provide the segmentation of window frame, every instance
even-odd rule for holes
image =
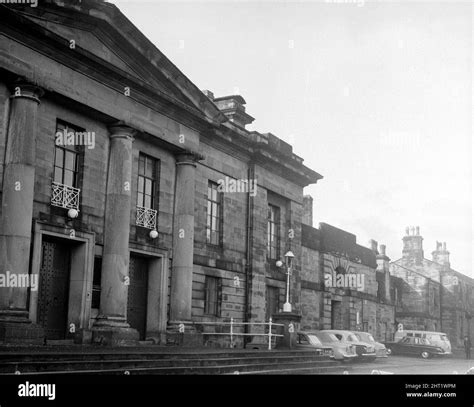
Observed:
[[[208,316],[219,317],[221,316],[222,306],[222,278],[208,275],[206,274],[204,284],[204,315]],[[213,295],[216,299],[212,301],[210,299],[211,294],[211,290],[214,290]],[[212,308],[210,307],[212,303]],[[213,284],[209,283],[213,282]]]
[[[67,133],[69,129],[73,130],[75,132],[85,132],[85,129],[79,127],[65,121],[58,119],[56,121],[56,129],[55,136],[52,181],[72,188],[81,189],[84,160],[84,152],[85,150],[83,145],[60,145],[56,144],[56,134],[65,128]],[[72,154],[74,161],[74,169],[66,168],[67,161],[66,159],[68,154]],[[73,181],[70,183],[66,183],[66,172],[72,172],[73,176]],[[61,166],[57,166],[57,160],[58,150],[62,152]],[[56,171],[58,168],[61,173],[61,180],[56,180]]]
[[[91,296],[91,309],[96,309],[100,310],[100,299],[101,293],[102,265],[102,257],[96,256],[95,255],[94,260],[93,277],[92,281]],[[99,297],[97,301],[98,301],[98,307],[94,307],[94,299],[95,295]],[[96,283],[96,272],[100,273],[100,278],[98,284],[94,284]],[[97,269],[96,265],[98,265]]]
[[[206,244],[218,247],[223,247],[223,201],[224,203],[223,192],[218,190],[219,184],[213,181],[208,180],[206,205]],[[213,229],[213,218],[215,221],[216,229]],[[213,193],[215,189],[216,194],[216,198],[214,201]],[[216,210],[217,216],[214,215],[214,207]],[[213,240],[213,234],[217,237]]]
[[[159,206],[160,173],[161,169],[161,160],[139,151],[138,164],[136,205],[148,209],[158,210]],[[147,175],[148,161],[152,161],[152,175]],[[151,182],[151,194],[146,193],[147,180]],[[143,179],[143,189],[140,193],[140,180]],[[146,206],[146,199],[148,196],[150,200],[150,205]],[[141,171],[141,163],[142,157],[144,161],[143,166],[143,174]],[[139,199],[141,194],[141,200]]]
[[[268,261],[272,261],[280,259],[281,255],[281,209],[279,206],[268,203],[267,212],[267,252],[266,256]],[[273,240],[270,238],[275,237],[275,242],[276,243],[272,244]],[[272,218],[272,214],[274,214],[273,219]]]

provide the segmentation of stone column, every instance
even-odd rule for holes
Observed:
[[[5,157],[2,198],[2,212],[0,222],[0,273],[5,274],[9,272],[10,276],[29,274],[30,248],[31,241],[35,172],[37,117],[39,99],[43,93],[41,89],[32,84],[24,82],[18,82],[13,85],[9,118],[9,123]],[[0,287],[0,340],[8,342],[42,340],[42,330],[28,320],[28,287]]]
[[[100,342],[107,345],[120,345],[139,340],[139,333],[130,327],[127,321],[127,306],[129,266],[129,243],[131,200],[132,154],[132,143],[135,130],[118,122],[118,124],[109,127],[110,134],[109,163],[108,167],[104,232],[104,243],[102,263],[101,295],[100,312],[93,329],[93,342]]]
[[[170,313],[170,322],[179,321],[191,321],[192,295],[193,259],[194,223],[195,178],[196,161],[201,158],[196,154],[189,152],[184,152],[177,155],[176,160],[176,185],[175,208],[173,238],[173,254],[171,284]]]

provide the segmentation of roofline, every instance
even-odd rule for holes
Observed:
[[[472,280],[473,284],[474,282],[474,278],[469,276],[450,267],[448,270],[449,271],[459,274],[465,278]],[[425,260],[433,264],[438,264],[436,265],[442,266],[442,264],[437,262],[435,262],[429,259],[423,258],[423,260]],[[410,270],[416,273],[418,273],[418,272],[412,269],[410,269],[404,266],[397,264],[399,266],[408,270]],[[402,257],[398,259],[391,262],[389,264],[396,263],[404,258]],[[441,269],[440,272],[442,271]]]

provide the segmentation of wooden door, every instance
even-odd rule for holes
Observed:
[[[70,275],[71,252],[68,246],[58,241],[52,241],[44,240],[42,243],[42,255],[40,271],[40,288],[38,306],[38,322],[45,330],[46,338],[52,340],[64,339],[66,337],[67,327],[68,306]]]

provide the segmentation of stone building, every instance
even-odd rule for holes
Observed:
[[[401,258],[390,263],[390,272],[393,277],[394,293],[396,297],[396,322],[403,324],[404,329],[414,329],[438,331],[445,332],[454,346],[462,346],[462,337],[467,334],[474,338],[474,324],[471,320],[474,313],[474,280],[467,276],[451,268],[447,247],[446,243],[437,242],[431,260],[424,257],[423,238],[420,233],[420,227],[406,228],[406,234],[403,238],[403,249]]]
[[[68,1],[48,0],[37,6],[0,4],[0,187],[1,197],[0,232],[0,273],[5,284],[0,284],[0,342],[42,342],[44,338],[119,344],[152,338],[163,344],[168,333],[181,322],[264,321],[280,304],[285,292],[285,275],[275,264],[290,246],[296,258],[291,287],[292,302],[297,313],[301,308],[301,259],[307,249],[302,247],[303,188],[323,177],[305,166],[289,145],[272,134],[249,131],[245,127],[254,120],[245,110],[245,100],[239,95],[216,97],[210,91],[202,92],[113,5],[97,0]],[[38,288],[30,283],[38,279]]]
[[[391,296],[391,281],[389,273],[389,259],[385,253],[385,246],[381,244],[379,253],[377,242],[371,241],[371,249],[357,244],[355,235],[322,222],[318,229],[306,224],[302,225],[301,305],[302,316],[301,325],[302,329],[337,329],[360,330],[372,333],[377,340],[391,340],[395,329],[394,307]],[[306,214],[304,219],[312,219],[312,214]]]

